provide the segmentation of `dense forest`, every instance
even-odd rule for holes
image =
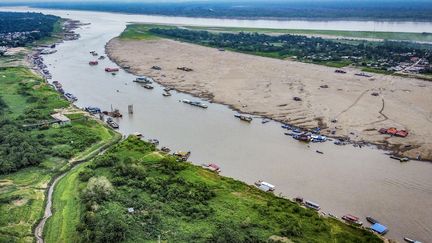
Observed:
[[[274,57],[279,58],[294,57],[302,61],[309,61],[317,63],[326,62],[337,62],[352,63],[363,66],[370,64],[378,65],[378,68],[385,69],[397,65],[402,62],[409,62],[411,58],[415,56],[424,58],[432,63],[432,55],[430,49],[424,48],[420,45],[409,43],[388,41],[378,42],[358,41],[351,43],[314,37],[287,34],[278,36],[255,33],[218,33],[206,31],[200,31],[177,28],[152,28],[148,31],[155,35],[181,40],[213,47],[230,49],[242,52]]]
[[[56,2],[50,1],[40,2],[2,3],[4,4],[15,5],[19,4],[43,8],[51,8],[85,10],[117,12],[177,16],[203,17],[256,18],[295,18],[318,19],[364,19],[387,20],[391,19],[396,20],[415,20],[428,21],[432,20],[432,6],[428,0],[413,0],[408,2],[401,0],[389,1],[391,0],[356,0],[348,1],[334,0],[320,1],[308,0],[298,1],[300,0],[248,1],[237,0],[235,1],[204,1],[190,2],[192,1],[180,2],[171,1],[153,3],[125,1],[118,2],[114,1],[104,1],[103,4],[91,1],[62,1]]]
[[[51,35],[54,29],[54,25],[60,18],[56,16],[50,15],[46,15],[39,13],[27,13],[5,12],[0,12],[0,46],[23,46],[34,41]]]

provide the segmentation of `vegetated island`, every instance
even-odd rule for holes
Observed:
[[[107,52],[112,60],[129,69],[133,74],[150,76],[162,84],[219,103],[226,104],[239,111],[271,118],[281,122],[309,129],[320,126],[325,134],[358,143],[371,143],[392,150],[399,155],[428,160],[432,160],[432,150],[431,131],[423,128],[430,126],[430,112],[432,83],[418,79],[401,77],[398,70],[395,75],[384,75],[378,73],[384,71],[380,59],[386,59],[387,64],[392,63],[397,66],[407,61],[411,64],[403,69],[415,66],[422,62],[422,70],[429,73],[431,56],[429,50],[416,44],[393,42],[364,42],[346,43],[342,41],[286,35],[275,36],[253,33],[219,33],[186,29],[180,27],[136,24],[128,26],[121,36],[110,41],[107,45]],[[409,135],[404,138],[380,134],[378,129],[390,127],[409,131]],[[193,70],[188,72],[177,68],[186,67]],[[349,59],[342,59],[342,55],[350,55]],[[365,69],[376,73],[364,73]],[[290,60],[294,54],[297,61]],[[314,55],[318,59],[308,58]],[[151,67],[160,66],[160,70]],[[418,53],[420,57],[412,57]],[[375,63],[380,65],[366,65]]]

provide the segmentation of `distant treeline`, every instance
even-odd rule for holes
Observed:
[[[300,60],[318,62],[332,62],[347,61],[360,65],[365,66],[369,63],[378,62],[381,64],[387,62],[387,67],[380,66],[380,68],[385,68],[397,65],[398,63],[408,61],[414,56],[423,57],[432,62],[432,55],[428,49],[422,49],[420,45],[409,43],[387,41],[381,42],[374,42],[362,41],[351,43],[338,42],[337,40],[330,40],[317,37],[309,37],[289,34],[276,36],[256,33],[217,33],[206,31],[198,31],[176,28],[153,28],[148,31],[156,35],[219,48],[225,48],[247,53],[282,58],[293,56]]]
[[[424,0],[401,1],[377,0],[378,1],[364,0],[343,1],[339,0],[317,1],[308,0],[300,1],[296,0],[280,1],[264,1],[222,1],[159,3],[125,2],[121,1],[117,2],[105,2],[101,3],[93,2],[39,2],[19,3],[36,7],[47,8],[69,9],[133,13],[159,15],[201,17],[209,17],[264,18],[305,18],[309,19],[313,18],[326,19],[371,19],[382,20],[386,19],[411,20],[419,20],[428,21],[432,20],[432,5],[430,1]],[[15,5],[18,3],[10,3],[10,5]]]
[[[56,16],[50,15],[46,15],[39,13],[27,13],[5,12],[0,12],[0,45],[9,46],[22,46],[31,42],[45,37],[50,36],[54,29],[54,25],[60,18]]]

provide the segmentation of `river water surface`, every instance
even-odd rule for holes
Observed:
[[[54,80],[59,80],[67,92],[71,92],[78,97],[78,107],[97,106],[107,111],[112,107],[119,108],[125,117],[117,120],[120,126],[120,132],[126,135],[135,132],[142,132],[146,138],[158,138],[161,142],[161,146],[167,146],[174,150],[193,151],[190,160],[199,163],[215,162],[222,167],[222,175],[235,178],[251,184],[259,178],[276,185],[277,192],[287,197],[302,196],[320,204],[323,211],[339,216],[349,213],[362,217],[371,216],[388,226],[390,230],[386,237],[402,241],[404,236],[432,243],[432,163],[412,161],[408,163],[401,163],[390,159],[380,150],[373,148],[356,148],[350,145],[340,147],[330,143],[305,145],[284,135],[279,123],[273,122],[261,124],[260,119],[255,119],[250,125],[232,117],[236,113],[224,105],[210,104],[208,109],[201,109],[177,102],[184,98],[199,100],[188,95],[174,92],[172,97],[162,97],[162,86],[156,86],[151,92],[132,82],[134,76],[121,70],[116,76],[105,73],[103,68],[117,66],[108,59],[102,60],[98,66],[90,67],[87,63],[94,58],[88,52],[94,50],[100,54],[104,54],[104,46],[110,39],[119,35],[127,23],[135,21],[148,22],[229,26],[292,28],[288,23],[266,22],[250,20],[215,20],[211,23],[191,18],[162,17],[105,13],[40,9],[38,11],[92,23],[76,31],[81,34],[81,39],[64,43],[57,47],[58,52],[45,57],[45,62],[52,74]],[[385,31],[397,30],[391,26],[408,26],[409,30],[423,31],[432,29],[432,23],[413,24],[385,22]],[[324,25],[331,29],[338,29],[344,23],[334,22],[322,22],[314,28]],[[358,26],[352,26],[351,29],[371,30],[371,23],[361,21]],[[134,115],[127,115],[127,107],[131,103],[134,107]],[[317,149],[322,150],[324,154],[315,153]]]

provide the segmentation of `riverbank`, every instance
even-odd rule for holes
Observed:
[[[139,41],[115,38],[107,44],[106,50],[111,59],[123,67],[130,67],[129,71],[137,75],[145,75],[150,76],[163,85],[215,102],[228,105],[234,109],[242,112],[270,118],[282,122],[306,128],[322,127],[325,135],[345,138],[356,143],[371,143],[390,150],[399,155],[426,160],[432,160],[432,131],[424,128],[432,124],[429,108],[432,103],[432,98],[428,95],[432,90],[432,83],[420,80],[386,75],[374,74],[373,78],[362,77],[354,75],[360,70],[345,68],[346,74],[335,73],[333,68],[284,60],[280,60],[226,51],[222,52],[216,49],[164,39],[150,39]],[[378,133],[378,129],[383,127],[394,127],[410,131],[407,138],[392,137]],[[191,68],[193,72],[185,72],[176,68],[185,66]],[[151,66],[159,66],[163,70],[153,70]],[[294,101],[293,97],[300,97],[303,101]],[[337,124],[331,121],[337,119]],[[372,93],[379,93],[374,97]]]
[[[349,242],[381,242],[381,239],[367,231],[352,227],[332,218],[320,216],[313,210],[304,208],[288,200],[261,191],[254,187],[230,178],[224,177],[195,165],[176,161],[175,157],[157,150],[154,145],[143,141],[134,135],[112,147],[103,155],[97,157],[91,163],[82,165],[61,182],[62,188],[73,184],[76,194],[64,193],[61,205],[65,217],[56,222],[56,227],[64,233],[57,235],[65,238],[50,238],[57,240],[75,239],[85,236],[93,242],[110,241],[151,241],[159,237],[163,240],[181,242],[203,242],[214,241],[225,242],[231,240],[237,242],[262,241],[277,238],[287,241],[309,242],[314,241],[325,242],[343,240]],[[103,185],[104,191],[98,191],[92,186],[97,180],[98,185]],[[77,228],[78,232],[70,229]]]

